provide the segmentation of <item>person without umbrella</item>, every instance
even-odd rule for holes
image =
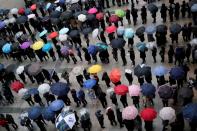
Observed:
[[[109,86],[110,88],[110,79],[107,73],[108,72],[104,72],[102,76],[102,81],[106,81],[105,82],[108,88]]]
[[[101,127],[101,128],[105,128],[104,123],[104,117],[102,113],[101,115],[101,110],[97,110],[95,114],[99,123]]]
[[[120,128],[124,127],[124,125],[122,117],[122,113],[118,107],[116,109],[116,114],[118,122],[119,122]]]
[[[81,103],[80,102],[80,101],[77,96],[76,90],[75,89],[71,89],[71,94],[75,103],[77,104],[77,107],[79,107]]]
[[[11,116],[13,115],[7,114],[6,115],[6,120],[7,120],[9,124],[11,124],[14,129],[17,130],[18,128],[18,126],[14,120],[15,119]]]
[[[124,108],[128,106],[127,99],[127,95],[125,94],[126,95],[121,95],[120,100]]]
[[[117,123],[115,119],[115,115],[114,112],[111,107],[108,107],[106,110],[106,115],[107,115],[111,125],[114,126],[112,125],[117,125]]]

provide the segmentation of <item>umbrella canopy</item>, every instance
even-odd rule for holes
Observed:
[[[25,15],[27,16],[31,14],[32,12],[30,8],[26,8],[25,11]]]
[[[28,68],[28,72],[29,74],[34,76],[41,72],[42,70],[41,69],[41,65],[38,63],[35,63],[31,64]]]
[[[94,8],[90,8],[88,11],[89,14],[96,14],[98,11],[95,7]]]
[[[156,49],[157,45],[156,47],[156,42],[154,41],[150,42],[149,41],[146,45],[146,49],[147,48],[152,50],[155,46]]]
[[[96,45],[89,45],[87,49],[88,49],[88,53],[92,55],[96,54],[98,50]]]
[[[160,98],[165,99],[170,99],[173,95],[173,90],[171,86],[167,84],[166,84],[159,86],[158,91],[158,95],[159,93]]]
[[[140,26],[142,27],[137,28],[136,33],[137,36],[143,35],[145,31],[145,27],[144,26]]]
[[[173,67],[172,69],[171,67],[170,74],[170,75],[173,79],[178,80],[183,78],[185,74],[184,70],[180,67]]]
[[[28,17],[26,16],[21,16],[17,18],[16,21],[17,24],[24,24],[26,21],[27,23]]]
[[[137,49],[140,51],[144,52],[146,49],[146,44],[143,42],[138,42],[136,45]]]
[[[124,32],[124,37],[129,38],[133,38],[133,37],[135,33],[133,29],[131,28],[126,28]]]
[[[6,73],[10,73],[15,71],[16,67],[17,67],[16,64],[9,64],[6,68],[6,70],[5,68]]]
[[[114,92],[119,95],[125,95],[128,91],[128,86],[121,84],[123,85],[119,85],[114,88]]]
[[[168,69],[166,67],[162,66],[158,66],[153,69],[153,74],[156,76],[162,76],[168,73]]]
[[[94,20],[96,20],[96,16],[93,14],[88,14],[87,16],[87,20],[91,22]]]
[[[20,31],[16,33],[15,36],[16,38],[20,38],[23,34],[23,33],[24,32]]]
[[[141,86],[142,92],[142,93],[144,96],[153,97],[155,96],[156,89],[154,85],[149,83],[145,83]]]
[[[158,11],[158,7],[154,4],[151,3],[150,5],[149,3],[147,7],[150,12],[153,13]]]
[[[50,102],[49,109],[51,109],[53,111],[58,111],[64,107],[64,101],[60,100],[54,100],[51,104]]]
[[[33,95],[39,94],[39,92],[37,88],[31,88],[28,90],[28,94]]]
[[[45,28],[43,31],[39,33],[39,37],[41,37],[47,34],[48,32]]]
[[[101,72],[102,70],[102,66],[97,64],[96,65],[92,65],[92,66],[88,68],[88,72],[91,74],[95,74]]]
[[[81,120],[86,120],[90,119],[90,115],[87,109],[85,108],[83,108],[79,110],[81,116]]]
[[[145,32],[148,34],[152,34],[156,32],[156,27],[154,25],[150,25],[145,28]]]
[[[12,8],[10,11],[11,14],[17,14],[18,13],[18,9],[16,8]]]
[[[35,50],[39,50],[44,46],[44,42],[40,40],[41,41],[37,41],[32,45],[32,49]]]
[[[183,108],[183,117],[191,122],[195,122],[196,124],[197,120],[197,103],[193,103],[189,104],[184,107]]]
[[[10,86],[13,91],[17,92],[22,88],[24,88],[24,84],[19,81],[15,81],[13,82],[12,82]]]
[[[7,24],[3,21],[0,21],[0,29],[3,29],[6,25]]]
[[[145,76],[149,74],[151,74],[151,68],[150,67],[143,64],[141,65],[137,65],[134,69],[134,75],[137,75],[135,76],[140,77],[145,75]]]
[[[42,114],[43,118],[46,120],[51,121],[49,120],[54,120],[55,118],[55,112],[54,112],[48,107],[47,107],[43,109]]]
[[[26,49],[30,47],[31,43],[32,42],[27,41],[25,42],[23,42],[20,46],[21,49]]]
[[[62,28],[59,32],[60,36],[61,35],[68,33],[69,29],[70,28],[64,28],[66,27]]]
[[[113,23],[118,22],[119,21],[119,17],[116,15],[112,15],[109,17],[109,21]]]
[[[197,38],[195,38],[191,40],[190,43],[193,47],[194,46],[197,45]]]
[[[53,48],[52,45],[52,44],[53,43],[49,42],[43,45],[45,46],[42,47],[42,51],[45,52],[47,52]]]
[[[55,31],[51,33],[48,35],[48,38],[52,39],[57,37],[58,36],[58,32]]]
[[[125,45],[126,41],[122,38],[116,38],[111,41],[112,48],[123,48]]]
[[[61,54],[65,56],[69,55],[69,48],[67,46],[63,46],[60,51],[61,51]]]
[[[56,83],[54,83],[52,84],[50,89],[52,93],[58,96],[62,96],[67,94],[68,93],[70,89],[68,85],[66,83],[58,82]]]
[[[42,113],[42,108],[38,106],[33,106],[35,107],[31,107],[28,111],[28,117],[33,120],[39,117]]]
[[[129,95],[132,96],[139,96],[141,91],[141,90],[140,86],[136,85],[132,84],[134,85],[132,85],[128,87],[129,89]]]
[[[195,12],[193,13],[197,12],[197,4],[193,4],[191,7],[191,12]]]
[[[24,66],[22,65],[20,66],[18,66],[17,70],[16,68],[16,73],[19,74],[23,73],[24,71]]]
[[[0,40],[0,48],[2,48],[6,43],[6,41],[1,39]]]
[[[138,111],[136,107],[132,105],[133,106],[129,106],[123,109],[122,114],[123,121],[124,120],[133,120],[137,117],[138,113]]]
[[[108,46],[107,44],[103,43],[96,43],[97,48],[100,50],[107,50]]]
[[[112,33],[116,32],[116,28],[117,30],[116,26],[112,25],[107,27],[106,27],[105,31],[110,34],[111,33]]]
[[[11,18],[9,18],[9,23],[15,23],[16,21],[17,20],[13,17]]]
[[[116,11],[115,9],[115,15],[117,15],[119,17],[124,17],[126,15],[125,11],[121,9],[117,9]]]
[[[96,14],[96,19],[100,20],[104,19],[104,14],[101,12],[100,12]]]
[[[4,64],[0,63],[0,70],[1,72],[4,68]]]
[[[159,116],[160,116],[162,120],[167,120],[171,121],[175,119],[176,116],[175,111],[172,107],[163,107],[159,112]]]
[[[56,10],[52,12],[51,11],[50,16],[52,18],[59,18],[61,14],[61,12]]]
[[[81,66],[77,66],[72,69],[72,74],[73,72],[76,76],[82,73],[83,69],[83,67]]]
[[[180,88],[178,93],[179,97],[183,98],[184,99],[191,99],[194,95],[193,90],[191,88],[187,87],[183,87],[181,88]]]
[[[50,91],[50,85],[46,83],[39,85],[38,88],[39,93],[44,94]]]
[[[88,19],[87,18],[86,15],[82,14],[81,14],[77,17],[79,21],[84,22]]]
[[[12,48],[12,44],[8,43],[4,44],[6,45],[3,45],[2,49],[3,53],[7,53],[6,54],[11,52],[12,50],[11,46]]]
[[[153,121],[153,118],[154,120],[157,116],[157,112],[152,108],[146,108],[144,109],[140,112],[140,114],[141,118],[146,121]]]
[[[25,9],[22,7],[18,9],[18,14],[23,15],[25,13]]]
[[[79,2],[79,0],[71,0],[70,2],[73,4]]]
[[[36,18],[36,15],[34,14],[31,14],[27,15],[28,19]]]
[[[81,6],[77,3],[73,4],[72,4],[69,9],[73,11],[77,11],[81,10]]]
[[[92,38],[95,39],[96,39],[99,33],[99,29],[97,28],[93,30],[92,33]]]
[[[36,4],[32,4],[30,7],[31,10],[33,11],[37,9],[37,5]]]
[[[28,89],[24,88],[21,88],[18,92],[19,97],[20,96],[25,96],[23,95],[28,94]]]
[[[92,88],[96,85],[97,81],[94,79],[88,79],[90,80],[86,80],[83,84],[83,87],[87,89],[91,89]]]
[[[119,26],[117,29],[117,35],[121,35],[121,37],[124,33],[125,29],[123,26]]]
[[[114,83],[116,83],[120,81],[121,75],[121,71],[119,69],[115,68],[113,69],[112,69],[109,75],[110,80]]]
[[[180,25],[176,23],[174,25],[173,23],[170,27],[170,32],[174,34],[176,34],[180,33],[182,29],[181,25]]]
[[[77,30],[71,30],[69,34],[70,37],[73,38],[79,35],[79,31]]]
[[[92,32],[92,28],[91,27],[87,27],[88,28],[84,28],[82,31],[83,34],[86,35],[87,35]]]
[[[60,19],[63,20],[68,20],[73,16],[71,11],[66,11],[62,13],[61,14]]]
[[[166,33],[167,31],[167,26],[165,25],[160,25],[156,26],[156,31],[159,33]]]

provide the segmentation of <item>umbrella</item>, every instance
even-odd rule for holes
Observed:
[[[60,82],[56,82],[58,83],[54,83],[52,84],[50,89],[52,93],[58,96],[62,96],[67,94],[68,93],[70,89],[68,85],[68,84]]]
[[[96,85],[97,81],[94,79],[88,79],[90,80],[86,80],[83,84],[83,87],[87,89],[91,89],[92,88]]]
[[[197,120],[197,103],[193,103],[189,104],[182,108],[184,109],[182,110],[183,112],[183,117],[191,122],[195,122],[196,124]]]
[[[140,86],[136,85],[132,84],[134,85],[132,85],[128,87],[129,89],[129,95],[132,96],[139,96],[141,91],[141,90]]]
[[[96,47],[97,46],[99,50],[107,50],[108,46],[107,44],[103,43],[96,43]]]
[[[31,107],[28,111],[28,117],[33,120],[37,118],[41,115],[42,111],[42,108],[38,106],[33,106],[35,107]]]
[[[156,32],[156,27],[154,25],[150,25],[145,28],[145,32],[148,34],[152,34]]]
[[[110,80],[114,83],[116,83],[120,81],[121,75],[121,71],[119,69],[115,68],[113,69],[112,69],[109,75]]]
[[[78,0],[71,0],[72,5],[74,3],[78,3],[80,1]]]
[[[149,3],[147,7],[150,12],[153,13],[158,11],[158,7],[154,4],[151,3],[150,5]]]
[[[77,3],[73,4],[72,4],[69,9],[72,11],[77,11],[81,10],[81,6]]]
[[[88,11],[89,14],[93,14],[97,13],[98,10],[94,7],[95,8],[90,8]]]
[[[23,33],[24,32],[20,31],[16,33],[15,36],[17,38],[21,37],[23,34]]]
[[[112,15],[109,17],[109,21],[113,23],[118,22],[119,21],[119,17],[116,15]]]
[[[86,15],[82,14],[81,14],[77,17],[79,21],[84,22],[87,20]]]
[[[6,43],[6,41],[1,39],[0,40],[0,48],[2,48]]]
[[[97,46],[95,45],[89,45],[87,49],[88,49],[88,53],[92,55],[96,54],[98,49],[97,50]]]
[[[83,108],[79,110],[81,116],[81,120],[86,120],[90,119],[90,115],[87,109],[85,108]]]
[[[124,34],[125,28],[123,26],[119,26],[117,29],[117,35],[123,35]]]
[[[46,120],[54,120],[55,118],[55,112],[54,112],[48,107],[47,107],[43,109],[42,114],[43,118]]]
[[[85,35],[87,35],[92,32],[92,28],[91,27],[87,27],[87,28],[82,29],[82,33]]]
[[[60,51],[61,51],[61,54],[65,56],[69,55],[69,48],[67,46],[63,46]]]
[[[52,7],[52,5],[49,1],[49,3],[47,3],[45,9],[47,10]]]
[[[69,29],[70,28],[64,28],[66,27],[62,28],[59,32],[60,36],[61,35],[68,33]]]
[[[56,10],[52,12],[51,11],[50,17],[53,18],[59,18],[61,14],[61,12]]]
[[[20,46],[21,49],[26,49],[30,47],[31,43],[32,42],[27,41],[25,42],[23,42]]]
[[[42,47],[42,51],[45,52],[47,52],[53,48],[52,45],[52,44],[53,43],[49,42],[43,45],[45,46]]]
[[[39,94],[39,92],[37,88],[31,88],[28,90],[28,94],[33,95]]]
[[[158,91],[158,95],[159,93],[160,98],[165,99],[170,99],[173,95],[173,90],[171,86],[167,84],[166,84],[159,86]]]
[[[147,108],[143,109],[140,113],[141,117],[144,121],[153,121],[153,118],[154,120],[157,116],[157,112],[152,108]]]
[[[58,32],[55,31],[51,33],[48,35],[48,38],[52,39],[57,37],[58,36]]]
[[[36,15],[34,14],[30,14],[26,17],[28,17],[28,19],[36,18]]]
[[[150,67],[145,65],[146,64],[141,64],[143,65],[137,65],[134,69],[134,75],[138,76],[136,77],[144,76],[145,74],[145,76],[149,74],[151,74],[151,68]]]
[[[44,42],[40,40],[38,41],[37,41],[32,45],[32,49],[35,50],[39,50],[44,46]]]
[[[156,26],[156,31],[160,33],[163,33],[167,32],[167,26],[165,25],[160,25]]]
[[[54,100],[51,104],[50,102],[49,109],[51,109],[53,111],[58,111],[64,107],[64,101],[60,100]]]
[[[135,34],[133,29],[131,28],[126,28],[124,32],[124,37],[129,38],[133,38],[134,34]]]
[[[83,67],[81,66],[77,66],[72,69],[72,73],[75,73],[73,74],[78,75],[82,73],[83,69]]]
[[[143,42],[138,42],[136,45],[137,49],[140,51],[144,52],[146,49],[146,44]]]
[[[18,9],[18,14],[23,15],[25,13],[25,9],[23,7]]]
[[[142,91],[142,94],[145,96],[154,97],[155,95],[156,89],[154,85],[150,83],[144,83],[141,87]]]
[[[124,17],[126,15],[125,11],[121,9],[117,9],[116,11],[115,9],[115,15],[117,15],[119,17]]]
[[[25,15],[27,16],[31,14],[32,12],[30,8],[26,8],[25,11]]]
[[[133,106],[129,106],[123,109],[122,114],[123,121],[124,120],[133,120],[137,117],[138,113],[138,111],[136,107],[132,105]]]
[[[10,73],[15,71],[16,67],[16,64],[11,64],[7,66],[5,71],[7,72],[5,73]]]
[[[122,38],[116,38],[111,41],[112,48],[123,48],[125,45],[126,41]]]
[[[19,97],[20,96],[23,96],[28,93],[28,89],[24,88],[21,88],[18,92]]]
[[[104,14],[101,12],[100,12],[96,14],[96,19],[100,20],[104,19]]]
[[[27,23],[28,17],[26,16],[21,16],[17,18],[16,21],[17,24],[24,24],[26,21]]]
[[[93,39],[97,38],[97,37],[99,33],[99,29],[97,28],[93,30],[92,33],[92,37]]]
[[[180,67],[173,67],[175,68],[171,68],[170,72],[170,76],[174,79],[176,80],[181,79],[183,78],[185,74],[184,70]]]
[[[176,116],[175,111],[172,107],[164,107],[160,110],[159,115],[160,116],[162,120],[167,120],[171,121],[175,119]]]
[[[50,17],[48,16],[43,16],[45,17],[41,18],[41,21],[44,22],[48,22],[50,19]]]
[[[12,8],[10,11],[11,14],[17,14],[18,13],[18,9],[16,8]]]
[[[46,83],[39,85],[38,88],[39,93],[44,94],[50,91],[50,85]]]
[[[85,96],[85,94],[83,90],[81,88],[78,92],[77,90],[77,98],[81,99],[80,100],[84,98]]]
[[[156,76],[162,76],[168,73],[168,69],[166,67],[162,66],[158,66],[153,69],[153,74]]]
[[[69,34],[70,37],[73,38],[79,35],[79,31],[77,30],[71,30]]]
[[[6,25],[7,24],[3,21],[0,21],[0,29],[3,29]]]
[[[36,4],[32,4],[30,7],[31,10],[33,11],[37,9],[37,5]]]
[[[45,28],[43,31],[39,33],[39,37],[41,37],[47,34],[48,32]]]
[[[12,50],[11,46],[12,48],[12,44],[8,43],[6,43],[2,48],[3,53],[7,53],[6,54],[11,52]]]
[[[94,20],[96,20],[96,16],[93,14],[88,14],[87,16],[87,20],[91,22]]]
[[[39,63],[35,63],[31,64],[28,68],[28,72],[29,74],[34,76],[38,74],[42,71],[41,66]]]
[[[86,10],[82,10],[84,11],[79,11],[74,13],[74,17],[76,17],[76,18],[81,14],[83,14],[87,16],[88,14]]]
[[[138,28],[137,27],[136,34],[138,36],[143,35],[144,31],[145,33],[145,28],[146,27],[142,26]]]
[[[92,65],[92,66],[88,68],[88,72],[91,74],[95,74],[102,71],[102,66],[98,64],[94,65]]]
[[[156,42],[154,41],[150,42],[149,41],[146,45],[146,49],[147,48],[152,50],[155,46],[156,49],[157,45],[156,47]]]
[[[114,33],[116,30],[117,29],[116,26],[112,25],[107,27],[106,27],[105,31],[110,34],[110,33]]]
[[[61,20],[68,20],[73,16],[71,11],[66,11],[62,13],[60,17]]]
[[[190,44],[195,46],[196,44],[197,46],[197,38],[195,38],[191,40],[190,43]]]
[[[22,88],[24,88],[24,84],[19,81],[15,81],[13,82],[12,82],[10,86],[12,90],[15,90],[13,91],[17,92]]]
[[[16,73],[19,74],[23,73],[24,71],[24,66],[20,65],[22,66],[18,66],[17,70],[16,68]]]
[[[123,85],[119,85],[114,88],[114,92],[119,95],[125,95],[128,91],[128,86],[121,84]]]
[[[4,68],[4,64],[0,63],[0,70],[1,72]]]
[[[188,4],[189,4],[189,7],[192,7],[192,5],[197,4],[197,1],[195,0],[190,0]]]
[[[191,7],[191,12],[197,12],[197,4],[193,4]]]
[[[178,96],[184,99],[189,99],[193,97],[194,95],[193,90],[191,88],[187,87],[182,87],[181,89],[180,87],[178,94],[180,95]]]
[[[182,29],[181,27],[182,26],[176,23],[174,25],[173,23],[170,27],[170,32],[174,34],[176,34],[180,33]]]
[[[66,34],[61,34],[63,35],[59,35],[59,37],[58,37],[61,42],[67,41],[68,35]]]

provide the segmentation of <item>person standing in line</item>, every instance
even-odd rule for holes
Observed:
[[[172,45],[170,45],[170,47],[168,51],[168,63],[173,63],[173,59],[175,52],[174,54],[174,49]]]
[[[99,99],[101,103],[103,108],[106,108],[107,106],[106,94],[105,93],[101,91],[98,95],[98,99]]]
[[[131,12],[132,18],[133,16],[133,22],[135,26],[137,23],[138,11],[136,8],[132,8]]]
[[[163,20],[163,22],[166,22],[167,12],[168,9],[167,8],[165,4],[163,3],[161,7],[160,14],[161,12],[161,17]]]
[[[140,107],[139,103],[140,101],[140,96],[132,96],[133,103],[135,106],[135,107],[139,109]]]
[[[77,75],[76,77],[78,84],[79,82],[80,87],[83,87],[83,75],[81,74],[79,75]]]
[[[76,90],[75,89],[71,89],[71,94],[75,103],[77,104],[77,107],[79,107],[81,103],[77,96]]]
[[[169,12],[170,22],[173,22],[174,10],[172,6],[172,4],[170,4],[168,11]]]
[[[154,62],[155,64],[156,62],[157,50],[158,49],[154,46],[152,50],[152,55]]]
[[[110,88],[110,79],[107,73],[108,72],[104,72],[102,76],[102,81],[106,81],[105,82],[108,88],[109,86]]]
[[[132,47],[130,47],[128,53],[129,51],[130,57],[131,62],[132,60],[132,65],[135,66],[135,53]]]
[[[180,8],[180,6],[178,2],[175,4],[175,9],[174,13],[176,20],[179,20]]]
[[[44,106],[44,103],[43,103],[41,98],[39,94],[36,94],[32,97],[34,97],[34,101],[40,105],[40,106]]]
[[[95,114],[99,123],[101,127],[101,128],[105,128],[104,123],[104,117],[102,113],[101,115],[101,110],[97,110]]]
[[[117,123],[115,119],[115,115],[113,109],[112,111],[111,107],[108,107],[106,110],[106,115],[107,115],[111,125],[113,126],[114,124],[117,125]]]
[[[164,63],[165,55],[165,47],[161,47],[161,49],[159,53],[161,57],[161,62]]]
[[[119,122],[120,128],[124,127],[122,116],[122,113],[119,108],[116,108],[116,114],[118,122]]]
[[[128,9],[126,9],[126,18],[128,22],[129,26],[131,24],[130,13],[132,12]]]
[[[144,5],[141,9],[141,12],[142,24],[146,24],[147,20],[147,11]]]
[[[126,69],[125,72],[125,76],[129,83],[129,85],[132,85],[133,80],[132,71],[130,69]]]
[[[126,95],[121,95],[120,100],[124,108],[128,106],[127,99],[127,95],[125,94]]]
[[[116,106],[118,106],[117,98],[115,93],[113,92],[111,93],[110,94],[110,98],[112,103]]]
[[[11,124],[14,129],[17,130],[18,128],[18,126],[14,120],[15,119],[11,116],[13,115],[7,114],[6,115],[6,120],[7,120],[9,124]]]

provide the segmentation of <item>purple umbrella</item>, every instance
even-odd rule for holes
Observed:
[[[0,29],[4,28],[6,25],[4,21],[0,21]]]
[[[23,42],[20,46],[21,49],[28,49],[26,48],[30,47],[31,43],[27,41],[28,42]]]
[[[63,46],[61,49],[61,51],[62,55],[67,56],[69,53],[69,48],[67,46]]]

